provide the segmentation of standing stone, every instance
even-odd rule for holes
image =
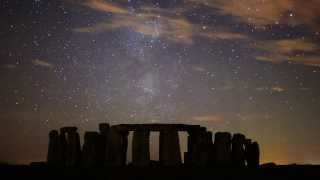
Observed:
[[[133,133],[132,149],[132,161],[133,165],[138,166],[145,166],[149,165],[150,161],[150,152],[149,148],[150,142],[150,132],[146,130],[138,130]]]
[[[66,151],[67,149],[66,155],[67,153],[66,160],[66,167],[72,168],[73,167],[78,167],[80,162],[81,154],[81,148],[79,135],[76,131],[72,131],[67,133],[67,146]]]
[[[246,165],[249,166],[250,157],[251,151],[252,153],[251,146],[252,142],[251,139],[245,139],[244,150],[245,148],[245,157]]]
[[[99,123],[99,131],[100,131],[99,135],[98,152],[98,165],[102,167],[106,160],[106,154],[108,154],[107,149],[108,151],[108,137],[110,128],[109,124],[105,123],[101,123],[100,125]]]
[[[70,157],[70,152],[72,148],[71,143],[69,139],[69,134],[72,133],[76,133],[77,129],[77,127],[64,127],[60,128],[60,133],[59,142],[60,140],[59,147],[59,163],[60,167],[66,167],[67,164],[69,167]],[[68,160],[68,164],[67,162]]]
[[[108,144],[109,146],[107,151],[106,152],[106,164],[109,165],[114,165],[114,161],[118,158],[116,156],[120,155],[117,153],[119,152],[121,147],[120,146],[120,135],[118,131],[113,127],[111,127],[109,132],[108,139]]]
[[[189,137],[188,135],[187,144],[188,142],[187,152],[185,155],[185,163],[189,165],[196,165],[199,159],[200,149],[199,145],[200,135],[200,129],[198,128],[196,129],[192,129],[188,131]]]
[[[121,166],[126,165],[127,157],[128,142],[128,138],[129,132],[127,131],[124,131],[120,132],[121,137],[120,140],[120,144],[121,146],[119,154],[120,152],[120,159],[117,160]]]
[[[164,131],[160,131],[160,148],[159,158],[161,163],[165,166],[176,166],[181,164],[181,159],[180,148],[178,132],[174,130],[162,130]]]
[[[192,132],[193,131],[188,131],[189,134],[187,140],[187,152],[184,153],[184,164],[188,165],[192,165],[192,159],[193,155],[196,150],[196,146],[193,144],[195,144],[194,135]]]
[[[108,149],[106,156],[106,164],[109,165],[118,166],[122,166],[126,164],[126,160],[128,141],[128,134],[130,134],[126,131],[121,131],[116,127],[111,127],[109,132],[108,141],[109,146]]]
[[[212,139],[212,132],[208,131],[207,131],[203,133],[203,144],[201,146],[201,165],[204,166],[208,166],[212,158],[211,157],[213,156],[212,151],[213,142]]]
[[[65,167],[66,159],[67,153],[66,155],[67,145],[66,132],[65,128],[61,128],[60,131],[59,142],[60,140],[59,149],[59,166],[61,167]]]
[[[196,142],[197,150],[196,154],[193,155],[193,163],[191,164],[198,166],[207,166],[209,163],[209,157],[210,145],[212,145],[212,134],[211,132],[207,132],[206,129],[201,129],[197,137],[198,138]]]
[[[96,167],[98,163],[98,142],[99,134],[96,132],[86,132],[84,138],[84,143],[82,151],[82,167],[87,168],[89,168]]]
[[[231,134],[227,132],[218,132],[215,134],[214,147],[213,157],[215,164],[220,165],[230,165],[231,163],[231,156],[232,158],[231,149]]]
[[[74,167],[79,163],[80,155],[80,140],[79,136],[77,132],[77,127],[63,127],[60,129],[60,133],[59,142],[60,140],[59,147],[59,163],[61,167]]]
[[[201,153],[200,157],[201,166],[207,166],[209,164],[211,148],[213,144],[212,137],[212,132],[204,131],[203,131],[201,136],[202,138],[200,146],[201,148]]]
[[[57,130],[51,130],[49,134],[49,142],[47,158],[47,162],[49,166],[53,166],[55,167],[59,166],[59,143],[60,143],[59,139],[59,135]]]
[[[241,134],[234,134],[232,141],[232,157],[233,165],[238,166],[245,166],[245,157],[246,159],[245,152],[245,148],[244,150],[245,142],[245,136]]]
[[[258,167],[260,163],[260,153],[259,146],[257,142],[253,142],[251,145],[250,150],[250,152],[248,160],[248,166],[251,167]]]
[[[191,165],[192,165],[190,152],[184,152],[183,156],[184,160],[184,165],[190,166]]]
[[[188,163],[193,166],[204,166],[207,164],[208,160],[208,153],[207,146],[209,143],[209,139],[210,133],[207,133],[206,129],[204,128],[198,128],[189,131],[188,142],[188,150],[187,163]]]
[[[206,145],[210,145],[209,146],[213,144],[212,136],[212,132],[211,131],[207,131],[205,135],[206,141]]]

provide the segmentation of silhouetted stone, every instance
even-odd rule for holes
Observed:
[[[99,134],[96,132],[86,132],[84,138],[84,142],[82,150],[82,167],[89,168],[96,167],[98,163],[98,142]]]
[[[249,160],[250,162],[249,158],[250,160],[250,155],[252,151],[251,149],[252,145],[251,147],[252,142],[251,139],[245,139],[244,150],[245,148],[245,157],[246,165],[249,166]]]
[[[123,130],[124,129],[119,129],[119,127],[113,126],[110,128],[108,140],[109,145],[106,157],[106,163],[107,165],[122,166],[126,164],[126,158],[128,142],[128,132]]]
[[[59,138],[59,134],[57,130],[52,130],[51,132],[50,130],[49,137],[48,154],[47,155],[47,162],[49,166],[59,166],[59,156],[60,158],[59,149],[59,145],[60,143]]]
[[[212,132],[207,132],[207,144],[205,146],[205,150],[207,154],[206,159],[207,157],[206,162],[206,164],[204,165],[208,166],[212,166],[216,165],[215,156],[216,156],[215,147],[213,141],[213,137]]]
[[[120,154],[120,160],[119,158],[120,165],[125,165],[127,160],[127,154],[128,142],[128,138],[129,132],[127,131],[121,131],[120,133],[121,137],[121,141],[120,142],[121,148],[119,152]]]
[[[213,158],[214,160],[216,165],[230,165],[231,163],[232,154],[231,153],[231,134],[227,132],[218,132],[215,134],[214,147],[214,152]]]
[[[62,168],[63,167],[66,165],[66,159],[67,153],[66,155],[67,147],[66,130],[65,128],[60,128],[60,132],[59,141],[60,141],[59,148],[59,164]]]
[[[105,163],[106,159],[106,154],[108,154],[107,149],[108,151],[108,139],[110,127],[109,124],[105,123],[101,123],[100,125],[99,123],[99,131],[100,131],[99,135],[98,152],[98,165],[101,166]]]
[[[81,155],[80,138],[76,127],[64,127],[60,129],[60,134],[56,131],[51,131],[49,135],[49,143],[47,159],[47,163],[52,165],[63,167],[77,167],[81,158],[82,167],[89,168],[101,166],[104,164],[115,166],[122,166],[126,164],[127,157],[128,137],[129,131],[134,131],[132,143],[132,164],[136,166],[151,166],[149,144],[150,146],[150,131],[160,131],[159,154],[160,161],[152,164],[160,164],[166,166],[176,166],[182,164],[181,159],[179,139],[178,131],[187,131],[189,135],[188,138],[188,151],[184,153],[184,158],[185,164],[192,166],[199,166],[206,167],[210,165],[224,166],[233,164],[240,167],[246,165],[251,167],[255,167],[259,166],[259,146],[257,142],[251,143],[251,139],[245,139],[245,136],[241,134],[235,134],[231,140],[231,133],[223,132],[219,132],[215,134],[214,145],[212,139],[212,132],[209,132],[203,127],[195,125],[171,124],[121,124],[110,127],[109,124],[103,123],[99,125],[99,133],[95,132],[86,132],[83,147]]]
[[[208,162],[208,151],[207,147],[208,143],[209,142],[207,137],[208,135],[206,131],[206,129],[200,128],[199,128],[190,133],[190,135],[188,138],[188,145],[190,148],[188,147],[188,151],[190,151],[190,164],[193,166],[205,166]]]
[[[211,131],[207,131],[205,135],[206,137],[206,144],[210,146],[211,145],[213,145],[212,134],[212,132]]]
[[[193,165],[200,166],[206,166],[209,164],[210,156],[211,149],[213,144],[212,139],[212,133],[210,132],[208,132],[204,129],[203,129],[198,132],[200,133],[198,137],[199,138],[197,144],[196,144],[198,152],[197,151],[196,159],[193,159]]]
[[[149,147],[150,141],[149,143],[150,137],[150,132],[146,130],[136,130],[138,131],[134,131],[132,145],[132,161],[133,165],[138,166],[145,166],[149,165],[150,161],[150,154]]]
[[[208,151],[207,147],[209,143],[210,142],[208,138],[210,136],[210,132],[208,135],[205,128],[197,128],[190,131],[189,130],[188,143],[188,152],[185,160],[187,164],[194,166],[203,166],[208,163]]]
[[[81,155],[81,151],[80,138],[78,133],[74,129],[71,131],[67,132],[67,142],[66,155],[67,153],[66,160],[66,167],[78,167],[80,162]]]
[[[79,164],[81,151],[79,134],[77,132],[77,127],[62,127],[61,129],[60,127],[59,146],[58,150],[59,152],[59,162],[59,166],[64,167],[75,167]]]
[[[245,136],[241,134],[234,134],[232,140],[232,159],[233,165],[238,166],[245,166],[245,157],[246,159],[245,152],[245,148],[244,150],[245,142]]]
[[[184,153],[184,164],[188,165],[192,165],[192,156],[194,149],[194,147],[193,136],[190,135],[190,131],[189,134],[187,138],[187,152]]]
[[[185,165],[190,166],[192,165],[191,161],[191,157],[190,152],[184,152],[183,156],[184,162]]]
[[[259,146],[257,142],[253,142],[251,145],[251,152],[249,156],[248,162],[248,166],[251,167],[258,167],[260,163],[260,151]]]
[[[180,148],[178,132],[175,130],[171,130],[170,129],[166,130],[160,131],[160,141],[159,158],[162,165],[167,166],[173,166],[180,165],[181,163],[181,159]]]
[[[187,141],[188,145],[187,148],[187,152],[185,155],[185,164],[189,165],[193,165],[197,163],[199,159],[199,155],[200,149],[199,145],[200,137],[200,128],[196,128],[198,129],[189,130],[188,133],[189,135]]]
[[[203,138],[200,145],[201,149],[200,158],[200,165],[203,166],[208,166],[210,162],[212,154],[212,148],[213,144],[212,137],[212,132],[205,131],[207,132],[203,132],[202,137]]]

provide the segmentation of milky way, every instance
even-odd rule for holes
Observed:
[[[221,131],[241,132],[261,143],[263,162],[273,161],[279,163],[320,163],[320,98],[320,14],[317,8],[320,4],[319,0],[302,1],[298,0],[154,0],[150,1],[140,0],[32,0],[27,1],[9,0],[2,0],[0,6],[0,78],[1,82],[0,97],[0,161],[12,163],[25,163],[42,160],[46,157],[47,138],[48,130],[68,125],[79,126],[81,134],[87,130],[97,130],[99,122],[107,122],[111,124],[126,123],[175,123],[198,124],[205,126],[214,132]]]

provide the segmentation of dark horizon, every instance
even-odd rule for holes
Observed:
[[[272,162],[279,164],[320,164],[320,92],[320,19],[320,0],[301,1],[297,0],[155,0],[150,1],[144,0],[32,0],[28,1],[10,0],[1,0],[0,5],[0,147],[0,161],[17,164],[27,164],[33,161],[43,161],[46,157],[48,141],[46,136],[50,130],[65,126],[77,126],[82,137],[85,131],[96,130],[99,123],[120,124],[161,123],[198,124],[213,132],[223,131],[243,133],[259,142],[261,151],[261,163]]]

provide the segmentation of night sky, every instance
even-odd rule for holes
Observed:
[[[97,130],[99,122],[107,122],[111,124],[126,123],[174,123],[201,124],[214,132],[219,131],[240,132],[259,142],[262,152],[262,162],[291,163],[320,163],[320,0],[112,0],[0,0],[0,162],[15,163],[27,163],[46,159],[48,135],[49,130],[68,125],[78,126],[82,135],[85,130]]]

